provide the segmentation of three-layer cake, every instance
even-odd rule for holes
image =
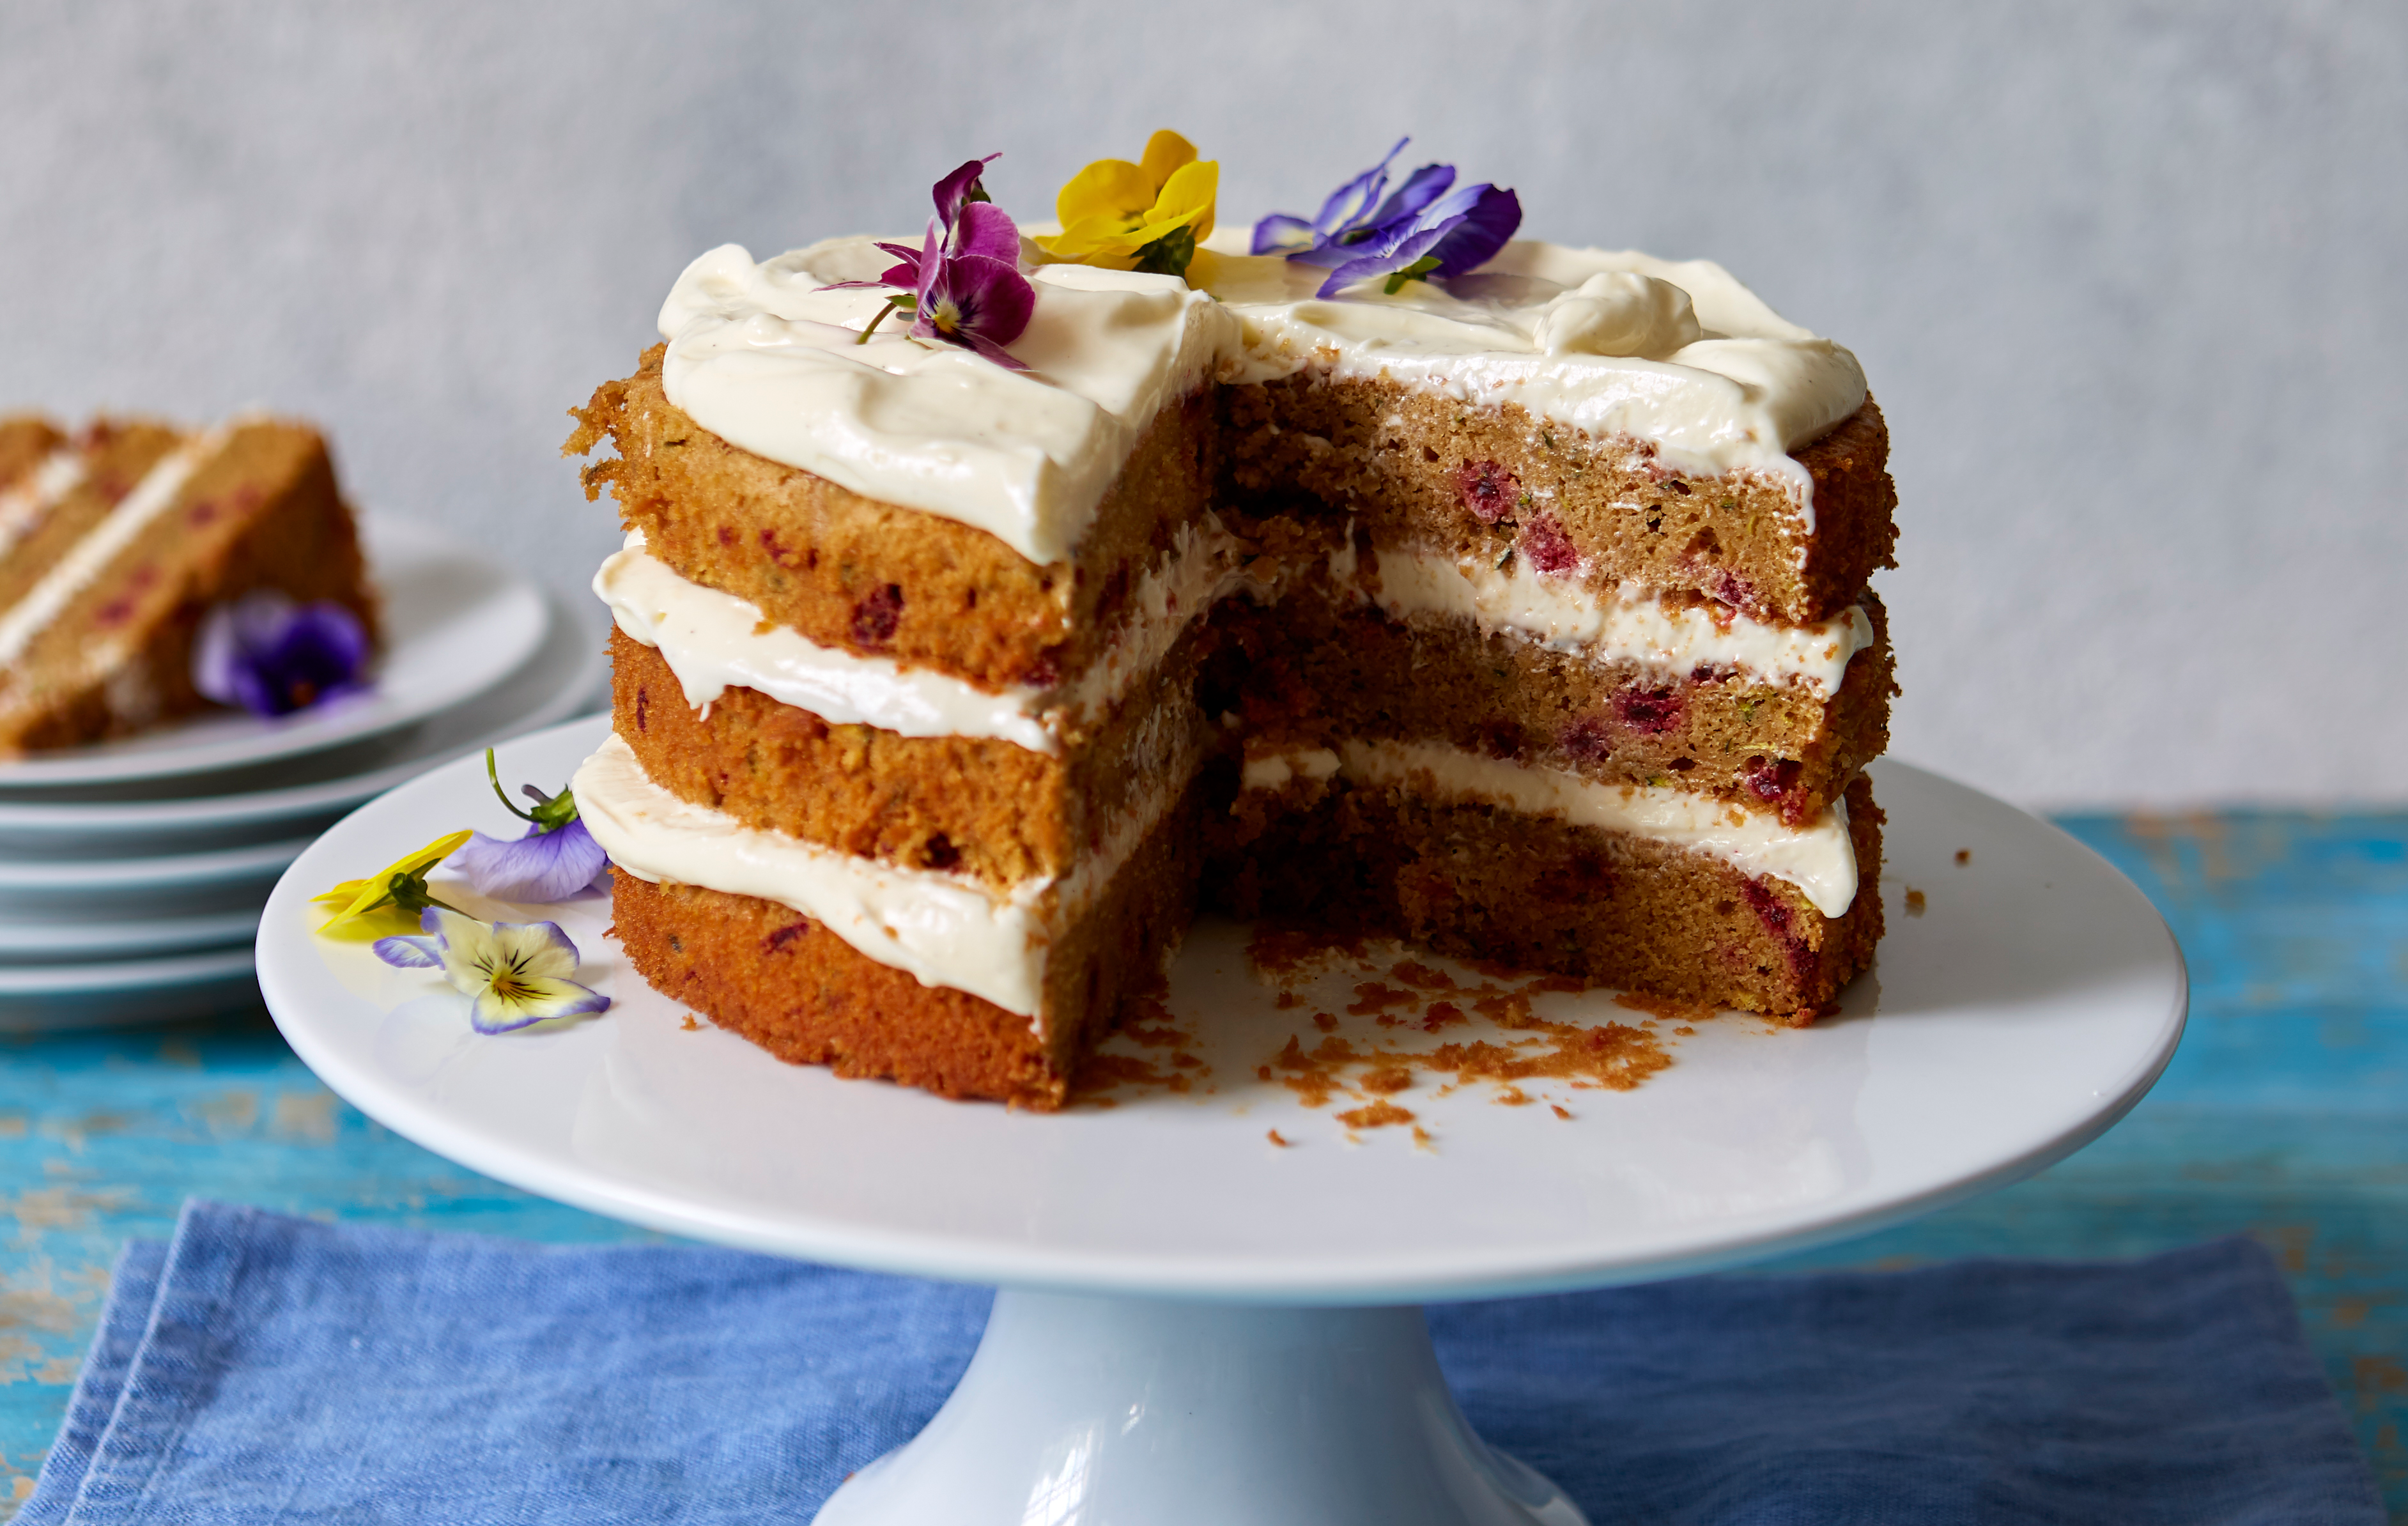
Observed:
[[[1053,1108],[1127,995],[1153,982],[1199,902],[1806,1021],[1869,962],[1881,933],[1879,818],[1861,770],[1884,748],[1893,675],[1881,607],[1866,586],[1894,540],[1884,425],[1849,352],[1781,320],[1717,266],[1516,241],[1472,275],[1316,292],[1328,272],[1211,240],[1182,277],[1042,263],[1012,361],[883,327],[878,244],[838,238],[759,264],[733,246],[704,254],[677,281],[638,372],[598,389],[567,449],[618,448],[584,475],[618,498],[628,541],[595,578],[616,619],[614,734],[574,781],[583,817],[616,865],[616,931],[646,980],[786,1058],[960,1095]]]

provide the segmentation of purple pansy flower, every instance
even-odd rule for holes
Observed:
[[[1035,304],[1035,290],[1019,270],[1020,234],[1011,219],[989,200],[980,178],[984,165],[998,155],[966,162],[932,188],[937,211],[920,249],[883,241],[877,246],[897,259],[876,281],[836,283],[839,287],[892,287],[905,289],[861,333],[865,343],[890,311],[908,310],[915,314],[910,335],[957,344],[1010,369],[1025,369],[1025,364],[1002,348],[1025,331]]]
[[[500,900],[526,903],[548,903],[563,900],[593,884],[608,865],[607,856],[580,820],[572,820],[556,830],[532,824],[520,839],[501,839],[479,833],[451,858],[451,867],[466,875],[480,893]]]
[[[1332,270],[1316,294],[1326,299],[1353,282],[1385,274],[1387,292],[1394,293],[1409,279],[1463,275],[1492,260],[1518,228],[1522,213],[1515,193],[1485,183],[1455,189],[1454,166],[1433,164],[1416,169],[1393,194],[1385,194],[1389,164],[1410,139],[1400,139],[1384,159],[1332,193],[1312,222],[1289,214],[1274,214],[1256,223],[1252,247],[1255,254],[1283,253],[1289,260]]]
[[[381,960],[398,967],[440,969],[456,990],[471,998],[470,1024],[480,1034],[503,1034],[548,1020],[600,1012],[610,1006],[610,999],[566,977],[577,972],[580,957],[574,944],[555,922],[486,923],[452,910],[430,907],[422,916],[425,936],[396,935],[379,939],[372,948]]]
[[[566,788],[549,797],[534,785],[523,785],[523,792],[537,803],[530,812],[512,804],[499,784],[494,749],[487,749],[488,777],[504,806],[531,825],[517,840],[500,839],[477,832],[449,861],[481,894],[507,901],[539,903],[560,901],[592,885],[608,864],[607,856],[580,818],[572,790]]]
[[[349,608],[327,600],[300,606],[281,592],[263,589],[208,610],[195,642],[192,669],[194,686],[206,698],[265,717],[284,716],[364,687],[370,643],[360,620]]]

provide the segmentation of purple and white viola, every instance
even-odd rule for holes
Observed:
[[[610,1006],[610,999],[566,977],[576,973],[580,963],[577,948],[555,922],[487,923],[453,910],[429,906],[421,920],[425,935],[394,935],[376,940],[373,951],[386,963],[399,967],[440,969],[452,986],[470,998],[470,1025],[481,1034],[507,1033],[552,1019],[597,1013]]]

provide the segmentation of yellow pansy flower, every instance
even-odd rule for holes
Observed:
[[[461,848],[475,834],[466,829],[440,837],[366,878],[345,881],[312,898],[317,902],[341,908],[320,929],[320,934],[351,939],[366,939],[398,931],[416,932],[425,907],[445,906],[426,891],[425,872]]]
[[[1150,137],[1140,164],[1108,158],[1091,163],[1061,189],[1055,204],[1063,233],[1037,238],[1039,245],[1059,259],[1108,268],[1183,275],[1199,243],[1212,232],[1218,173],[1217,161],[1199,162],[1194,146],[1178,134],[1163,129]]]

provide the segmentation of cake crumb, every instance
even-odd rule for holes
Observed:
[[[1372,980],[1357,984],[1354,989],[1357,1000],[1345,1008],[1350,1015],[1368,1016],[1383,1013],[1400,1005],[1418,1005],[1420,998],[1412,990],[1388,986],[1383,981]]]
[[[1534,1100],[1517,1086],[1509,1085],[1496,1099],[1500,1105],[1512,1106],[1520,1106],[1528,1105]]]
[[[1551,1109],[1558,1119],[1570,1121],[1574,1116],[1560,1105],[1551,1104]]]
[[[1694,1036],[1697,1030],[1692,1026],[1684,1024],[1674,1028],[1673,1032],[1676,1036]]]
[[[1364,1090],[1381,1095],[1390,1094],[1409,1089],[1412,1084],[1411,1071],[1401,1066],[1388,1066],[1370,1071],[1362,1079],[1361,1084]]]
[[[1910,887],[1905,892],[1904,905],[1907,914],[1912,917],[1919,917],[1925,914],[1927,907],[1927,897],[1923,891]]]
[[[681,1026],[683,1031],[699,1031],[701,1026],[694,1014],[688,1013],[682,1020]]]
[[[1355,1129],[1368,1129],[1414,1122],[1416,1114],[1385,1101],[1376,1101],[1367,1105],[1337,1115],[1339,1121]]]
[[[1417,1148],[1434,1152],[1434,1147],[1431,1136],[1423,1127],[1416,1123],[1412,1127],[1412,1136]]]
[[[1340,1025],[1339,1020],[1334,1015],[1324,1011],[1315,1011],[1312,1015],[1312,1020],[1316,1028],[1325,1033],[1335,1032]]]
[[[1272,1129],[1267,1132],[1267,1137],[1269,1143],[1276,1147],[1283,1148],[1290,1147],[1290,1141],[1283,1137],[1278,1130]]]
[[[1390,972],[1396,977],[1412,986],[1434,991],[1453,991],[1457,989],[1456,982],[1443,972],[1413,961],[1406,961],[1395,965]]]
[[[1962,866],[1970,864],[1971,858],[1971,849],[1961,849],[1955,851],[1954,860],[1957,865]]]

